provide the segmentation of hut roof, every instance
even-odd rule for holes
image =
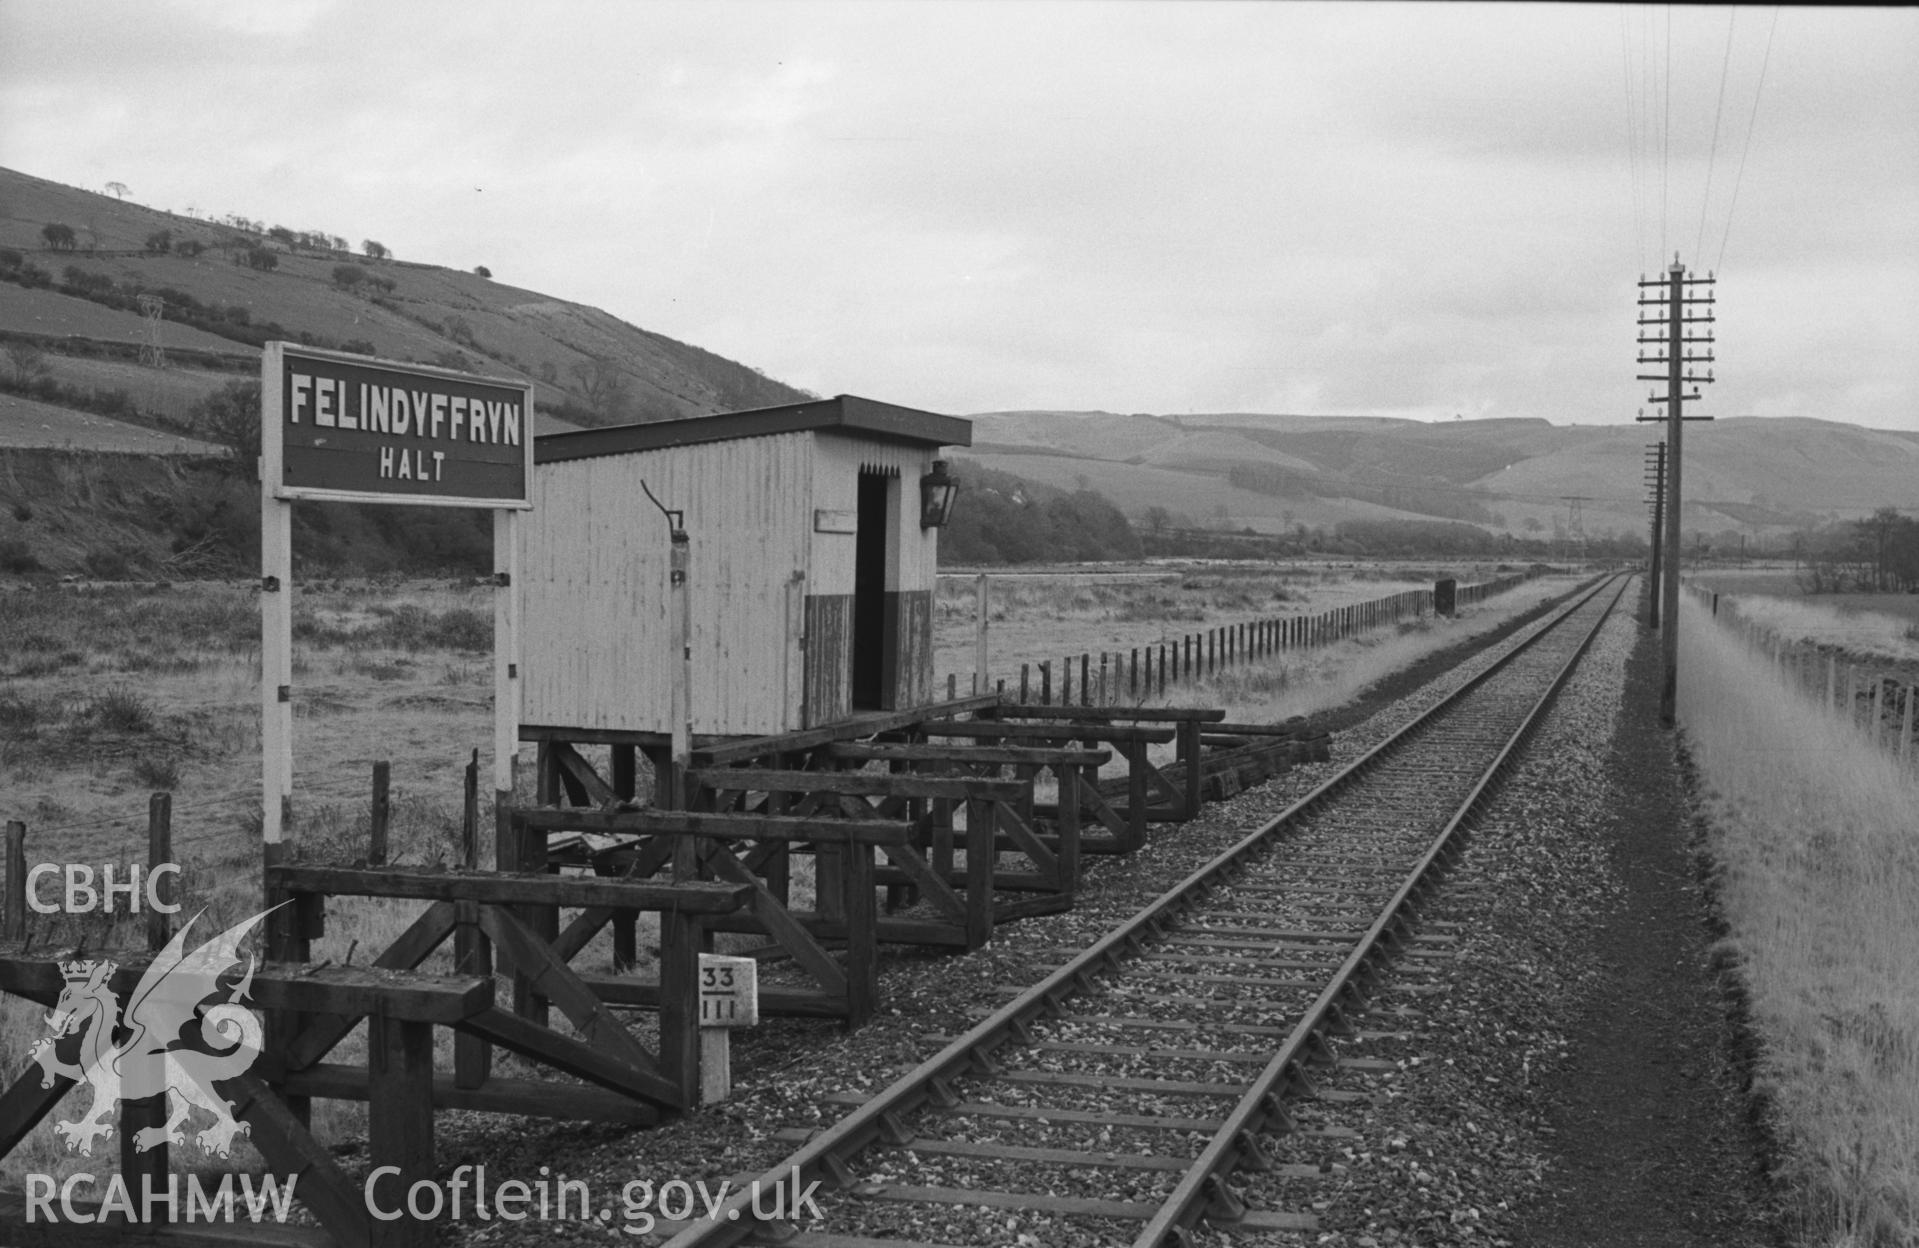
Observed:
[[[894,441],[939,446],[971,446],[971,421],[848,395],[839,395],[832,398],[768,408],[663,421],[545,434],[535,439],[534,462],[545,463],[800,431],[829,430]]]

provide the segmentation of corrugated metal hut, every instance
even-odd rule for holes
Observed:
[[[905,710],[936,702],[932,662],[932,611],[938,529],[922,527],[922,483],[942,445],[971,445],[971,425],[965,420],[844,395],[783,407],[548,435],[536,440],[531,511],[521,523],[520,575],[524,589],[522,723],[533,729],[585,730],[576,740],[669,732],[673,656],[669,652],[669,528],[646,488],[668,508],[683,509],[690,539],[694,731],[706,735],[765,735],[827,724],[867,710]]]

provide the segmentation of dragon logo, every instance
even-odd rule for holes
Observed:
[[[250,1126],[232,1118],[232,1103],[215,1093],[213,1083],[245,1073],[261,1052],[262,1026],[258,1015],[245,1004],[255,964],[249,955],[240,974],[238,945],[271,911],[259,913],[187,952],[185,940],[203,909],[156,955],[129,997],[123,1019],[111,982],[118,963],[87,960],[61,963],[65,986],[47,1022],[49,1033],[35,1044],[29,1056],[43,1067],[42,1087],[52,1087],[56,1075],[91,1084],[95,1095],[90,1111],[79,1119],[56,1121],[55,1128],[71,1150],[90,1157],[96,1142],[112,1136],[115,1103],[167,1094],[169,1117],[163,1126],[143,1128],[135,1136],[136,1151],[185,1142],[184,1126],[194,1105],[212,1114],[215,1122],[194,1137],[205,1154],[226,1158],[235,1134],[250,1134]],[[65,1060],[61,1052],[77,1053],[78,1061]]]

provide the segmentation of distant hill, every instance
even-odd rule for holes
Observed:
[[[624,322],[603,311],[465,271],[365,255],[356,243],[311,229],[278,228],[271,223],[187,217],[0,168],[0,344],[25,341],[56,349],[45,357],[49,375],[63,385],[124,392],[141,417],[179,426],[197,400],[235,376],[257,374],[259,341],[271,337],[531,381],[545,428],[670,418],[794,402],[807,396],[744,365]],[[137,364],[149,329],[133,296],[140,289],[167,300],[157,337],[174,366],[162,371]],[[51,247],[44,231],[51,225],[71,231],[71,246]]]
[[[1101,491],[1134,517],[1155,506],[1194,524],[1271,532],[1357,520],[1435,518],[1462,520],[1520,535],[1546,535],[1567,524],[1576,501],[1586,533],[1643,532],[1647,525],[1642,460],[1657,435],[1654,425],[1559,426],[1542,419],[1424,422],[1396,418],[1240,413],[1170,417],[1099,412],[1023,411],[976,414],[971,459],[987,467],[1070,489],[1082,485]],[[1919,510],[1919,435],[1814,419],[1744,417],[1687,425],[1684,487],[1686,531],[1776,533],[1830,518],[1855,519],[1879,505]]]

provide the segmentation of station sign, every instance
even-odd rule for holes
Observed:
[[[703,1028],[726,1028],[756,1026],[759,1021],[759,1005],[757,989],[757,963],[755,959],[702,953],[699,957],[699,993],[700,1009],[699,1026]]]
[[[532,388],[531,384],[282,343],[268,343],[263,363],[262,464],[274,497],[522,509],[528,507],[532,457]]]

